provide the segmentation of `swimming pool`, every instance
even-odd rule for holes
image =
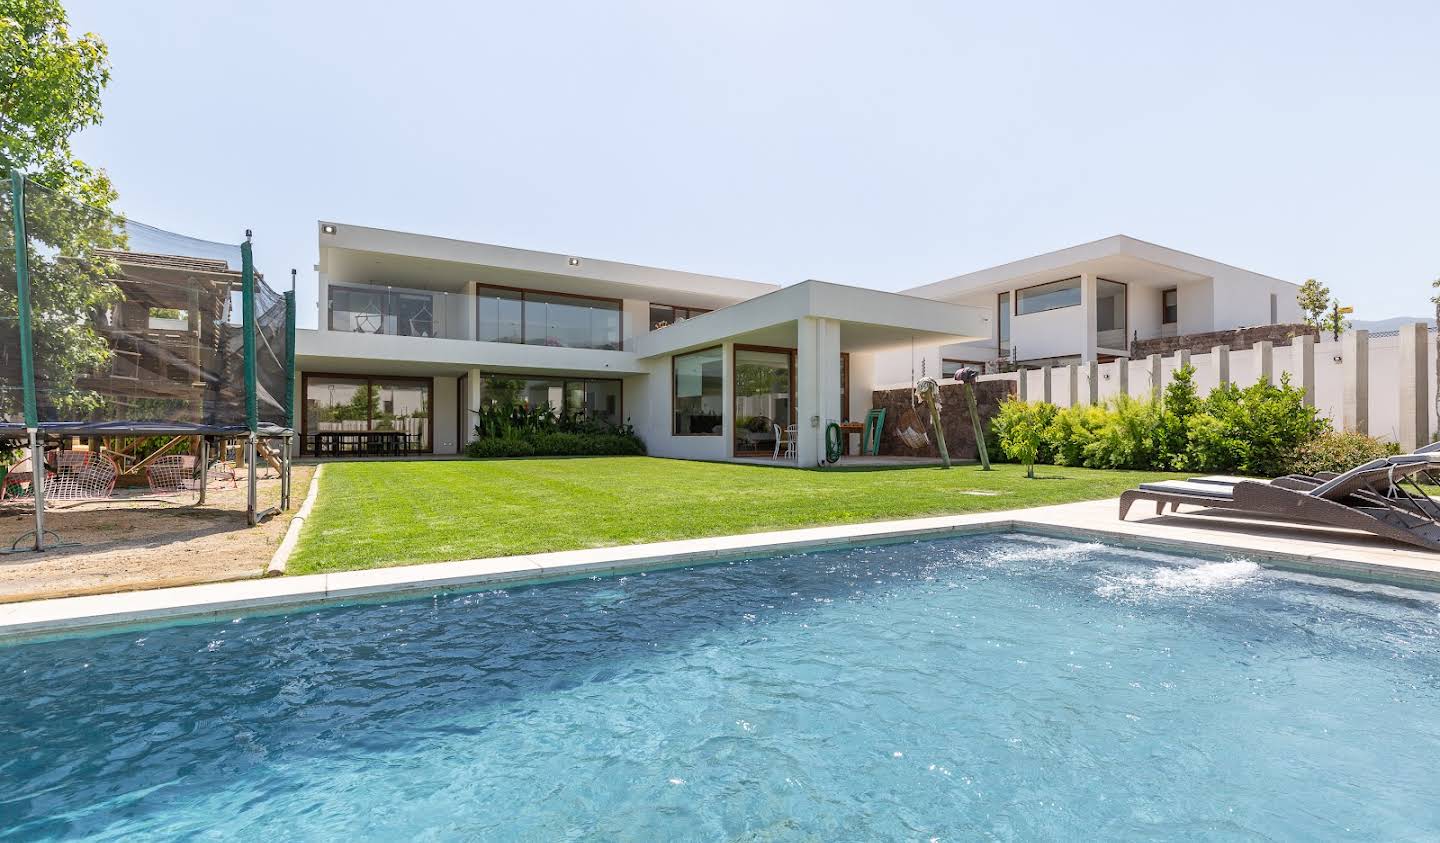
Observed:
[[[894,839],[1148,837],[1423,838],[1440,830],[1440,606],[1437,595],[1264,570],[1247,561],[1209,562],[1067,541],[1006,534],[844,550],[400,602],[315,609],[0,648],[0,832],[15,837],[361,839]]]

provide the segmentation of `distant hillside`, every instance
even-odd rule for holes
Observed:
[[[1393,317],[1379,320],[1354,320],[1352,324],[1353,328],[1375,332],[1395,331],[1406,325],[1412,324],[1416,322],[1426,322],[1432,329],[1436,328],[1433,317]]]

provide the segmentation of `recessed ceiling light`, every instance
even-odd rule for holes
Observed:
[[[322,233],[329,235],[334,235],[337,231],[337,227],[332,224],[323,224],[322,227]]]

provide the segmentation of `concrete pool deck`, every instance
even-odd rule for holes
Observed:
[[[753,556],[1012,531],[1187,553],[1211,558],[1244,557],[1266,566],[1440,590],[1440,556],[1351,532],[1321,527],[1226,517],[1214,511],[1188,511],[1156,517],[1133,513],[1124,523],[1117,518],[1118,502],[1113,499],[1027,509],[801,529],[666,542],[244,581],[0,604],[0,639],[66,633],[260,610],[265,611],[388,596],[413,596],[447,589],[476,588],[701,564]]]

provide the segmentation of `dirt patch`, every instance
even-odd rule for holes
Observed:
[[[89,503],[47,510],[47,527],[79,545],[36,553],[19,553],[0,556],[0,603],[51,597],[73,596],[261,577],[292,516],[304,499],[315,467],[293,467],[292,509],[253,529],[246,525],[244,479],[234,488],[211,488],[205,506],[196,506],[190,501],[138,501]],[[33,528],[33,507],[8,505],[0,511],[0,546],[8,547],[11,541]],[[280,485],[276,477],[259,480],[260,507],[278,506]]]

